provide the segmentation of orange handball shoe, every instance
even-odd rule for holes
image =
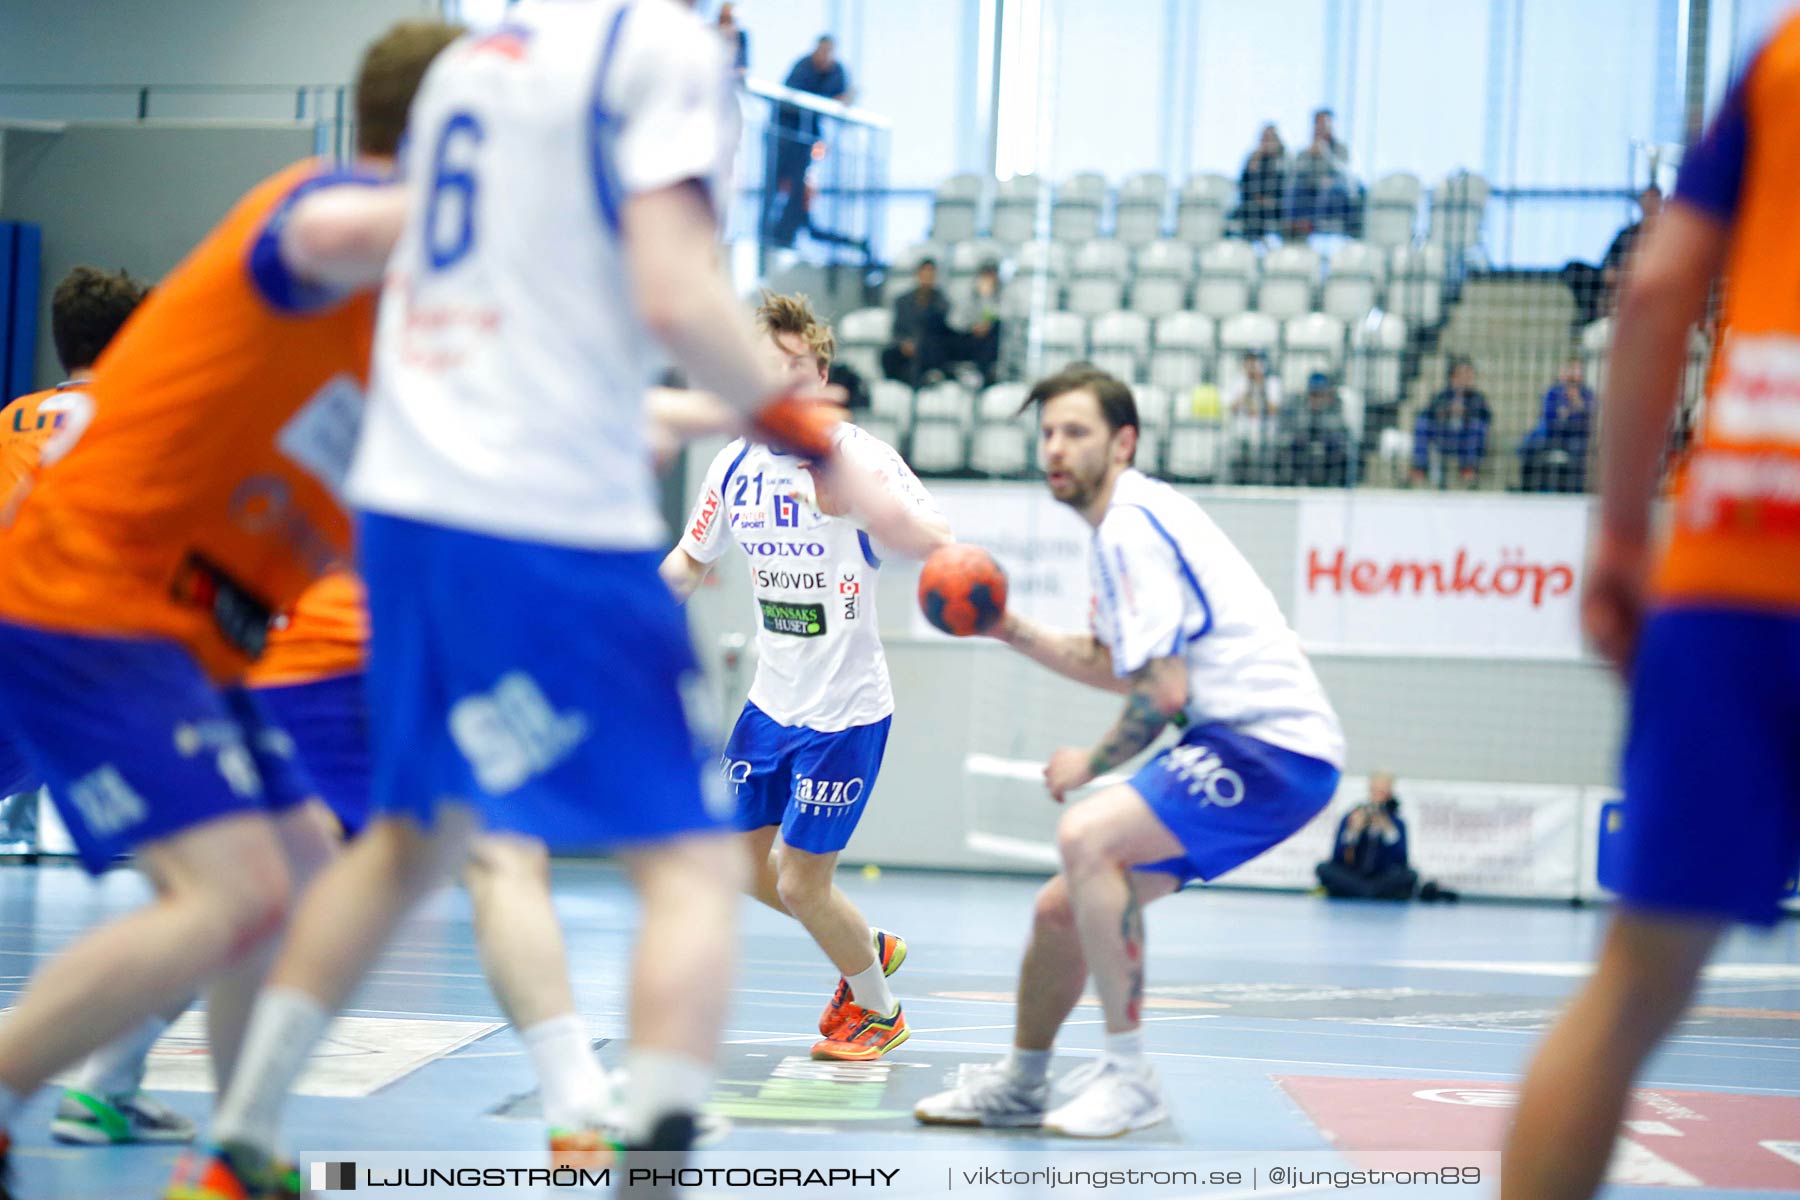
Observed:
[[[871,931],[876,956],[882,967],[884,977],[892,977],[904,962],[908,952],[905,940],[898,935],[872,926]],[[840,977],[839,984],[819,1020],[819,1032],[826,1038],[833,1037],[842,1021],[845,1008],[853,999],[847,980]]]
[[[852,1003],[845,1004],[843,1018],[837,1034],[814,1044],[811,1054],[812,1059],[827,1061],[872,1061],[881,1057],[908,1039],[910,1035],[902,1010],[897,1007],[893,1016],[885,1016],[862,1008]]]

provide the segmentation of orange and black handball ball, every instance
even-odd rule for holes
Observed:
[[[964,637],[986,632],[998,624],[1004,614],[1007,596],[1007,576],[997,562],[983,549],[970,544],[952,544],[938,548],[925,560],[920,578],[918,598],[923,613],[933,626],[953,636]]]

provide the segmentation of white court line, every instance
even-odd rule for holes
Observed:
[[[936,1028],[932,1029],[916,1028],[912,1033],[925,1035],[953,1032],[1009,1030],[1014,1029],[1014,1023],[1010,1022],[1002,1024]],[[1182,1014],[1173,1016],[1143,1017],[1140,1023],[1209,1020],[1219,1020],[1218,1014]],[[1062,1027],[1086,1025],[1103,1025],[1105,1021],[1104,1017],[1095,1019],[1065,1020]]]

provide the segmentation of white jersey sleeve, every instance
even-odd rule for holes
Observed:
[[[896,502],[906,508],[941,518],[942,513],[934,498],[896,450],[877,438],[853,426],[847,426],[838,443],[838,453],[849,467],[870,478]],[[879,558],[889,557],[889,548],[871,535],[868,540]],[[860,527],[865,523],[853,513],[850,518]]]
[[[617,70],[604,82],[597,122],[617,121],[612,158],[623,190],[628,194],[652,191],[691,179],[712,183],[721,166],[721,148],[735,148],[735,98],[728,80],[728,66],[721,40],[712,36],[694,37],[694,15],[676,4],[659,2],[633,4],[622,16]]]
[[[1189,608],[1184,564],[1144,510],[1123,506],[1110,511],[1097,534],[1096,564],[1099,605],[1110,618],[1101,624],[1110,637],[1113,671],[1121,679],[1138,671],[1153,659],[1178,656],[1188,638]]]
[[[715,563],[730,545],[727,516],[724,510],[724,498],[728,474],[745,456],[746,444],[740,439],[727,445],[716,454],[705,474],[701,488],[678,543],[679,548],[698,563],[707,564]]]

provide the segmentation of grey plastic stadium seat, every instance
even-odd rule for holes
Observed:
[[[1061,282],[1069,276],[1069,247],[1057,242],[1032,241],[1019,247],[1014,258],[1014,279],[1029,275],[1044,274]]]
[[[1168,479],[1189,482],[1209,481],[1221,477],[1226,443],[1221,427],[1213,423],[1177,422],[1169,428],[1163,460],[1163,472]]]
[[[1175,390],[1186,390],[1198,384],[1211,375],[1216,343],[1216,326],[1210,318],[1195,312],[1177,312],[1162,317],[1155,323],[1149,375],[1152,384]]]
[[[1382,248],[1410,244],[1414,237],[1422,188],[1418,177],[1409,173],[1399,172],[1381,177],[1371,186],[1366,204],[1364,237],[1369,243]]]
[[[979,421],[984,422],[1012,420],[1017,417],[1028,396],[1029,390],[1026,384],[1015,382],[995,383],[984,389],[977,398],[976,412]]]
[[[914,396],[914,426],[929,420],[946,420],[956,422],[960,429],[972,424],[974,413],[974,398],[962,384],[953,380],[948,380],[920,389]]]
[[[1407,343],[1407,327],[1405,319],[1391,312],[1352,325],[1349,381],[1370,403],[1388,406],[1399,404],[1402,394],[1404,353]]]
[[[1032,433],[1027,425],[1018,420],[1009,419],[1004,421],[987,421],[978,425],[970,440],[969,467],[979,474],[997,477],[1016,477],[1026,474],[1030,465]]]
[[[1390,253],[1390,267],[1385,306],[1389,311],[1398,313],[1414,326],[1434,326],[1442,316],[1442,298],[1446,268],[1446,257],[1442,247],[1435,245],[1418,246],[1396,246]]]
[[[1184,184],[1178,198],[1175,238],[1194,246],[1204,248],[1224,236],[1226,215],[1235,204],[1235,185],[1228,177],[1211,173],[1204,173],[1192,177]]]
[[[1385,260],[1379,251],[1362,242],[1347,242],[1336,250],[1331,256],[1328,276],[1321,292],[1320,311],[1336,317],[1350,325],[1366,317],[1378,302],[1380,286],[1385,274]]]
[[[1193,306],[1195,311],[1219,320],[1247,310],[1257,272],[1257,258],[1250,244],[1240,239],[1226,239],[1205,247],[1200,253],[1198,281],[1194,290]]]
[[[1139,313],[1126,311],[1108,311],[1094,318],[1089,331],[1090,357],[1096,366],[1129,382],[1140,378],[1148,359],[1151,327],[1149,320]]]
[[[904,430],[899,424],[884,417],[866,411],[856,423],[867,433],[891,447],[898,449],[902,443],[904,436]]]
[[[904,383],[879,377],[870,384],[870,410],[873,415],[895,422],[903,431],[909,428],[913,418],[914,398],[913,389]]]
[[[1083,172],[1071,177],[1054,190],[1051,214],[1051,236],[1054,241],[1065,243],[1081,243],[1097,236],[1107,192],[1105,177],[1092,172]]]
[[[1073,277],[1077,279],[1099,277],[1123,282],[1130,275],[1130,251],[1123,244],[1111,239],[1092,239],[1081,245],[1075,253],[1073,261]]]
[[[1345,334],[1344,324],[1336,318],[1322,313],[1309,313],[1288,319],[1282,329],[1281,374],[1283,386],[1289,395],[1298,395],[1304,391],[1308,377],[1314,372],[1322,372],[1335,378],[1343,362]]]
[[[871,382],[881,378],[880,352],[891,340],[892,310],[884,308],[859,309],[845,315],[837,324],[838,359],[861,373],[865,380]]]
[[[964,470],[967,466],[965,433],[962,424],[957,421],[933,418],[923,418],[915,422],[911,434],[908,461],[915,471],[923,475],[956,473]]]
[[[1043,184],[1035,175],[1020,175],[999,183],[996,192],[990,235],[993,239],[1009,246],[1015,246],[1032,239],[1036,233],[1037,210]]]
[[[934,197],[932,219],[932,238],[940,243],[949,244],[974,238],[979,230],[979,212],[984,184],[982,177],[972,174],[959,174],[948,177],[939,185]]]
[[[1119,280],[1101,277],[1090,277],[1073,279],[1067,291],[1064,306],[1066,311],[1091,318],[1120,309],[1123,302],[1123,285]]]
[[[1168,180],[1159,173],[1142,173],[1128,177],[1120,187],[1115,212],[1115,238],[1129,246],[1139,246],[1162,237],[1168,193]]]
[[[1085,358],[1087,351],[1087,322],[1082,316],[1068,312],[1050,312],[1035,318],[1034,329],[1040,340],[1042,358],[1035,374],[1052,374],[1072,362]]]
[[[1133,391],[1140,422],[1143,426],[1160,431],[1170,424],[1174,404],[1169,390],[1154,384],[1145,384],[1134,387]]]
[[[1314,290],[1317,284],[1320,264],[1318,254],[1308,247],[1300,245],[1284,245],[1271,250],[1263,259],[1256,309],[1281,321],[1312,310]]]
[[[952,247],[948,269],[948,275],[953,278],[972,278],[984,264],[991,262],[998,264],[1007,256],[1007,249],[996,240],[978,238],[957,243]]]

